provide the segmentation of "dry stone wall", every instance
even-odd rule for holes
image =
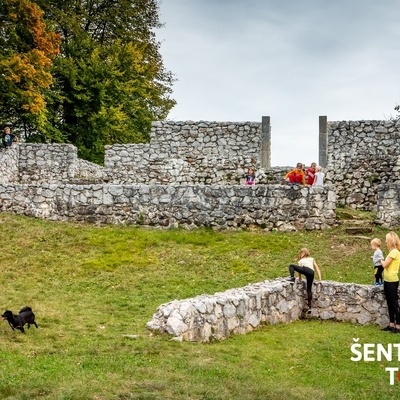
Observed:
[[[74,172],[78,158],[75,145],[65,144],[52,145],[27,143],[27,144],[18,145],[19,149],[18,166],[20,183],[46,183],[69,182],[74,176]]]
[[[34,183],[38,184],[45,183],[69,183],[77,181],[86,183],[101,182],[108,181],[104,173],[104,167],[98,165],[78,158],[77,155],[77,150],[75,146],[66,144],[32,144],[28,143],[16,144],[14,143],[11,148],[0,150],[0,182],[3,183],[13,182],[18,183]]]
[[[5,149],[4,148],[0,150],[0,183],[10,183],[19,181],[19,169],[18,165],[19,157],[19,145],[15,144],[11,144],[13,145],[9,148]]]
[[[378,121],[328,121],[328,161],[326,171],[327,182],[335,186],[338,197],[338,204],[364,210],[377,210],[377,189],[380,184],[391,183],[400,183],[400,149],[398,142],[400,135],[400,120]]]
[[[190,121],[181,122],[167,121],[153,122],[151,132],[149,144],[137,144],[105,146],[105,167],[111,183],[120,184],[134,183],[151,184],[239,184],[245,172],[249,166],[254,166],[258,170],[260,166],[261,122],[212,122],[202,121],[198,122]]]
[[[257,227],[270,230],[275,229],[285,231],[299,229],[323,229],[335,224],[335,191],[329,187],[298,187],[294,189],[281,185],[263,185],[252,187],[218,185],[212,186],[190,185],[118,185],[96,184],[77,185],[71,184],[1,184],[0,189],[0,210],[56,220],[70,220],[117,224],[121,223],[130,224],[152,225],[164,227],[181,227],[189,229],[201,226],[209,226],[218,229]]]
[[[389,228],[394,228],[400,226],[400,184],[393,183],[389,183],[378,186],[377,191],[377,207],[376,222],[384,227]]]
[[[399,135],[400,121],[345,121],[328,123],[328,165],[326,169],[327,192],[336,191],[336,198],[331,194],[322,194],[321,201],[329,201],[326,207],[322,207],[319,199],[310,211],[302,207],[309,197],[310,190],[295,193],[285,188],[271,190],[263,187],[282,184],[284,175],[291,167],[275,167],[267,170],[260,167],[261,124],[254,122],[176,122],[166,121],[153,123],[150,144],[107,146],[104,167],[78,159],[75,146],[64,144],[14,144],[12,148],[0,152],[1,183],[30,184],[74,184],[78,187],[73,192],[90,190],[85,185],[97,184],[105,186],[104,192],[108,191],[107,185],[193,186],[193,191],[199,194],[199,199],[207,198],[208,190],[196,186],[242,186],[244,173],[249,165],[256,166],[256,192],[250,197],[254,203],[254,209],[240,212],[240,203],[249,201],[236,187],[233,194],[219,193],[235,202],[233,207],[228,200],[226,209],[221,213],[221,204],[215,209],[211,205],[212,217],[205,209],[195,208],[193,213],[184,212],[185,217],[181,218],[181,212],[153,211],[156,205],[130,200],[123,207],[138,207],[141,211],[117,211],[117,216],[99,217],[99,223],[106,221],[137,221],[145,221],[151,224],[194,226],[201,224],[220,226],[220,219],[227,217],[228,221],[221,226],[264,226],[270,229],[291,229],[311,226],[316,229],[331,225],[332,201],[345,206],[377,211],[377,222],[390,227],[397,226],[399,219],[397,215],[399,207],[395,189],[391,189],[386,194],[379,192],[379,185],[395,185],[400,183],[400,164],[399,151],[396,142]],[[71,200],[73,205],[69,205],[69,218],[79,214],[79,219],[92,220],[94,216],[86,216],[84,210],[98,210],[97,206],[81,204],[79,213],[75,209],[76,200]],[[174,191],[184,196],[188,193],[188,189],[167,189]],[[268,197],[271,207],[266,205],[258,196]],[[232,210],[239,213],[232,223]],[[182,201],[188,203],[192,200],[183,197]],[[66,218],[64,210],[61,218]],[[31,205],[37,210],[42,208]],[[221,217],[215,217],[217,211]],[[108,204],[107,213],[111,212]],[[300,213],[296,218],[293,213]],[[163,189],[156,188],[161,193]]]
[[[281,279],[266,281],[211,295],[201,295],[190,299],[176,300],[159,306],[152,319],[146,326],[151,332],[166,333],[172,335],[174,339],[179,340],[206,342],[228,338],[233,334],[244,334],[252,331],[262,324],[290,323],[300,318],[305,305],[305,299],[306,285],[304,281],[293,284]],[[388,325],[387,309],[382,287],[341,283],[329,281],[315,282],[313,289],[313,307],[311,317],[326,320],[330,319],[361,324],[376,324],[382,327]]]

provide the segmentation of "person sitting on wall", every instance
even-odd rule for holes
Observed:
[[[305,185],[306,183],[305,173],[304,172],[302,163],[297,163],[297,164],[296,168],[290,171],[285,175],[284,179],[291,184],[300,184]]]
[[[321,166],[317,166],[313,184],[315,186],[324,186],[325,174],[326,173],[322,172],[322,168]]]
[[[18,142],[18,137],[15,135],[11,133],[11,128],[8,126],[7,125],[4,129],[4,131],[2,139],[1,147],[5,148],[9,148],[13,145],[11,144],[14,143]]]
[[[255,170],[253,167],[249,167],[247,172],[244,176],[245,180],[245,185],[255,185]]]
[[[10,127],[6,126],[4,129],[4,131],[2,139],[2,147],[7,148],[11,147],[12,141],[12,137]]]
[[[310,167],[308,169],[307,167],[306,173],[307,185],[313,185],[316,171],[317,164],[314,162],[312,162]]]

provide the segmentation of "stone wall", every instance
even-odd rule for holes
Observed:
[[[2,148],[0,151],[0,183],[10,183],[19,181],[19,169],[18,165],[19,157],[19,145],[14,143],[11,147],[6,149]]]
[[[108,182],[118,184],[176,184],[237,185],[243,183],[243,176],[249,165],[256,168],[256,183],[261,184],[282,184],[283,175],[294,166],[263,169],[260,164],[261,156],[261,124],[256,122],[196,122],[190,121],[182,122],[164,121],[153,123],[150,143],[135,145],[115,145],[106,147],[105,170]],[[400,151],[396,145],[400,132],[400,121],[372,121],[327,121],[326,145],[327,164],[326,169],[326,183],[335,187],[339,205],[365,210],[377,211],[377,188],[379,184],[400,182]]]
[[[398,142],[400,135],[400,120],[390,120],[388,121],[328,121],[328,161],[326,171],[327,182],[335,186],[338,197],[338,205],[347,206],[364,210],[377,210],[376,195],[378,185],[388,183],[400,183],[400,149]]]
[[[73,178],[68,182],[74,181],[90,183],[101,183],[108,180],[103,167],[85,160],[77,158],[73,170]]]
[[[105,194],[110,184],[120,185],[209,186],[243,186],[243,176],[248,166],[256,166],[256,195],[271,197],[275,207],[260,207],[261,198],[254,199],[255,209],[243,216],[242,212],[232,224],[231,210],[237,210],[239,203],[249,201],[239,193],[228,197],[234,199],[235,203],[229,211],[223,211],[221,215],[230,217],[225,225],[234,226],[255,224],[259,226],[276,227],[278,218],[280,227],[306,226],[322,213],[323,223],[310,223],[317,228],[331,225],[330,215],[325,226],[326,213],[319,205],[319,211],[311,213],[305,209],[296,207],[290,212],[293,192],[283,187],[278,191],[283,200],[275,200],[274,194],[262,185],[274,186],[282,183],[285,174],[292,166],[262,169],[260,165],[262,125],[255,122],[178,122],[165,121],[153,123],[150,143],[146,144],[107,146],[104,167],[78,159],[75,146],[64,144],[14,144],[12,148],[0,152],[0,183],[33,184],[46,184],[105,185]],[[376,221],[387,226],[397,226],[399,204],[386,196],[382,205],[377,203],[378,185],[400,183],[400,154],[396,142],[399,136],[400,120],[394,121],[347,121],[327,123],[327,158],[326,177],[330,192],[334,188],[338,205],[376,211],[380,216]],[[189,217],[189,223],[178,214],[172,216],[166,210],[160,218],[149,218],[151,225],[154,220],[163,222],[165,226],[186,225],[205,223],[219,226],[220,222],[215,216],[210,217],[206,211],[195,208],[196,217]],[[139,212],[141,221],[145,220],[144,215],[153,215],[153,202],[148,206],[141,200],[138,207],[146,212]],[[118,212],[118,216],[113,219],[127,221],[136,220],[135,211],[123,212],[124,218]],[[297,219],[286,215],[296,212],[302,213]],[[100,223],[114,218],[102,216],[98,218]],[[305,202],[309,192],[300,192]],[[82,186],[79,190],[87,191],[91,188]],[[321,197],[331,202],[333,197]],[[86,209],[98,210],[91,205]],[[207,190],[195,188],[199,193]],[[132,199],[125,206],[131,207]],[[270,217],[266,218],[266,212],[271,212]],[[153,191],[162,192],[160,187]],[[189,201],[183,196],[182,202]],[[276,205],[283,208],[279,211]],[[94,197],[98,196],[98,188]]]
[[[0,149],[0,183],[7,183],[11,182],[20,183],[34,183],[38,184],[43,183],[69,183],[78,181],[91,182],[102,182],[108,179],[104,173],[104,167],[98,165],[85,160],[79,159],[77,155],[77,149],[75,146],[66,144],[36,144],[26,143],[16,144],[14,143],[10,149]]]
[[[332,187],[297,187],[293,189],[285,185],[233,186],[221,185],[210,186],[198,185],[118,185],[96,184],[77,185],[61,184],[0,184],[0,211],[11,211],[16,213],[55,220],[67,220],[117,224],[117,223],[151,225],[166,227],[181,227],[189,229],[201,226],[209,226],[218,229],[253,227],[271,230],[276,229],[284,231],[299,229],[323,229],[335,224],[335,193]]]
[[[261,140],[261,123],[255,122],[212,122],[202,121],[198,122],[190,121],[181,122],[167,121],[161,121],[152,123],[150,143],[146,144],[114,145],[105,147],[105,167],[111,183],[120,184],[134,183],[151,184],[239,184],[245,172],[250,165],[260,170]]]
[[[377,191],[377,209],[376,222],[386,228],[394,228],[400,226],[400,184],[390,183],[392,184],[385,184],[378,186]]]
[[[59,144],[55,145],[49,144],[38,144],[29,143],[18,145],[19,149],[18,170],[19,168],[19,183],[46,183],[69,182],[74,176],[76,165],[78,159],[77,154],[76,147],[69,144]]]
[[[159,306],[151,321],[147,323],[147,328],[153,332],[168,333],[178,340],[206,342],[228,338],[231,334],[244,334],[254,330],[261,324],[289,323],[300,318],[305,305],[306,287],[305,280],[293,284],[281,279],[253,284],[242,288],[232,289],[212,295],[201,295],[191,299],[177,300]],[[382,287],[366,285],[348,284],[329,281],[319,281],[314,284],[313,291],[313,306],[311,317],[325,320],[330,319],[341,321],[347,321],[360,324],[376,324],[382,327],[388,325],[387,309]]]

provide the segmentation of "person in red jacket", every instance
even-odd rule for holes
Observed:
[[[310,167],[307,169],[306,173],[307,185],[313,185],[314,181],[315,174],[316,172],[316,168],[317,166],[315,162],[312,162]]]
[[[288,182],[292,184],[300,184],[305,185],[306,181],[305,174],[303,170],[303,164],[298,162],[296,168],[290,171],[286,174],[284,179]]]

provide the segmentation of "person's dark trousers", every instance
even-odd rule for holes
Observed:
[[[383,272],[383,267],[381,266],[375,266],[376,270],[376,271],[375,277],[376,283],[381,283],[383,278],[382,274]]]
[[[390,323],[400,324],[400,312],[399,305],[398,290],[399,282],[390,282],[384,281],[384,292],[386,299],[387,304]]]
[[[307,295],[308,307],[311,308],[312,298],[312,285],[314,278],[314,270],[310,268],[291,264],[289,267],[290,277],[294,277],[296,271],[306,277]]]

